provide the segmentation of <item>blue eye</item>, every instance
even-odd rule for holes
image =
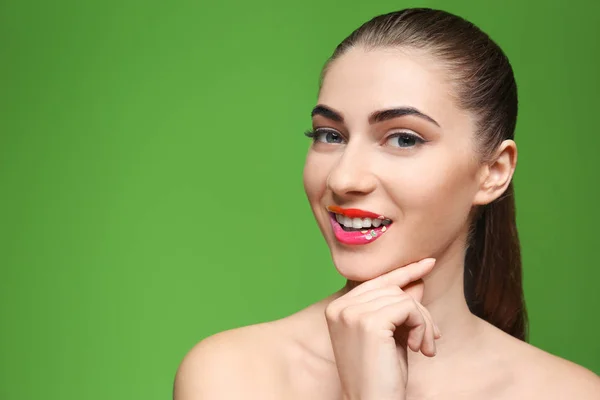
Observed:
[[[417,144],[421,144],[425,142],[425,140],[416,135],[405,132],[394,134],[387,139],[386,143],[394,147],[407,148],[413,147],[417,145]]]
[[[316,142],[320,142],[328,144],[339,144],[345,142],[341,134],[333,130],[325,129],[317,129],[317,130],[306,132],[305,135],[311,138]]]

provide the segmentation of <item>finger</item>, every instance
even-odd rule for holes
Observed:
[[[418,301],[417,304],[426,318],[428,319],[431,324],[433,328],[434,336],[435,339],[439,339],[441,336],[441,332],[439,328],[435,322],[434,322],[432,317],[428,309],[420,303]]]
[[[375,312],[384,307],[391,304],[395,304],[399,303],[403,301],[412,301],[411,297],[404,293],[400,296],[395,294],[389,295],[385,295],[374,298],[369,301],[353,304],[347,307],[342,311],[347,312],[351,312],[360,316],[363,315]]]
[[[388,286],[369,290],[346,300],[352,303],[364,303],[375,299],[384,296],[409,296],[399,286],[392,285]]]
[[[404,324],[407,327],[411,328],[408,333],[407,345],[415,352],[420,350],[424,355],[433,356],[436,354],[436,347],[434,337],[434,326],[428,311],[419,303],[411,299],[410,303],[421,315],[419,316],[415,313],[417,324],[422,320],[422,325],[412,326],[412,322],[408,317]],[[407,316],[409,317],[414,314],[410,314]]]
[[[365,331],[376,332],[387,330],[393,331],[396,328],[384,319],[379,319],[374,313],[386,306],[399,303],[402,299],[400,299],[396,296],[383,296],[365,303],[359,303],[350,305],[342,309],[339,314],[339,320],[347,326],[353,326],[360,325]],[[411,299],[406,294],[406,301]]]
[[[436,355],[437,350],[435,340],[435,330],[434,325],[428,312],[423,306],[416,302],[418,310],[422,313],[425,321],[425,330],[421,344],[420,350],[424,355],[432,357]]]
[[[426,321],[423,315],[415,304],[413,299],[406,298],[398,302],[392,303],[384,306],[370,314],[369,318],[375,320],[383,321],[387,325],[383,325],[385,329],[395,330],[397,327],[404,326],[409,329],[407,344],[410,349],[416,352],[423,347],[423,342],[426,332]]]
[[[411,282],[420,279],[430,272],[435,264],[435,259],[431,258],[427,258],[415,263],[410,264],[393,270],[387,273],[363,283],[359,285],[345,295],[349,297],[352,297],[373,289],[389,285],[396,285],[402,288]]]
[[[384,288],[367,292],[354,299],[357,303],[347,306],[342,319],[347,323],[353,323],[361,320],[364,315],[375,312],[384,307],[392,304],[396,304],[408,299],[415,305],[422,314],[424,322],[423,329],[419,328],[410,330],[408,336],[407,344],[411,350],[416,352],[420,350],[427,356],[434,356],[437,350],[435,340],[440,337],[439,330],[434,323],[430,313],[423,305],[416,301],[409,295],[400,290],[400,294],[392,288]],[[393,330],[396,328],[385,324],[386,320],[375,326],[375,321],[368,321],[369,329],[384,329],[388,328]]]
[[[397,286],[393,285],[387,287],[370,290],[355,297],[348,299],[349,301],[346,306],[353,304],[372,302],[373,300],[384,297],[392,296],[397,297],[399,301],[403,296],[407,295],[415,299],[416,304],[433,328],[434,338],[437,339],[441,337],[441,333],[437,325],[433,322],[433,318],[427,308],[420,303],[420,300],[414,297],[413,293],[422,294],[424,285],[421,279],[415,283],[409,284],[406,289],[401,289]]]
[[[433,258],[427,258],[417,262],[391,271],[374,279],[384,284],[392,284],[404,287],[410,283],[419,280],[429,273],[434,267],[436,260]]]
[[[403,291],[397,286],[390,286],[382,288],[372,289],[354,297],[343,296],[331,302],[327,307],[325,311],[326,317],[329,316],[329,319],[335,319],[338,314],[343,310],[348,307],[368,302],[377,298],[384,296],[405,295]]]
[[[351,327],[360,326],[364,331],[371,332],[381,332],[387,330],[393,331],[397,328],[389,321],[377,314],[379,310],[387,306],[401,303],[403,300],[409,302],[413,301],[407,294],[403,299],[396,296],[383,296],[364,303],[358,303],[349,305],[339,311],[339,321],[347,326]],[[418,351],[418,346],[415,351]]]
[[[410,283],[401,289],[415,299],[417,302],[421,302],[423,296],[424,288],[424,283],[422,279],[420,279]]]

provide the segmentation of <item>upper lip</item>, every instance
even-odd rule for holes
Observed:
[[[346,216],[350,218],[362,218],[381,219],[383,220],[388,218],[381,214],[363,210],[355,208],[344,208],[334,205],[326,207],[328,211],[336,214],[340,214]]]

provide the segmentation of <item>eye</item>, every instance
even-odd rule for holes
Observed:
[[[419,144],[425,143],[426,141],[420,137],[414,134],[406,132],[401,132],[390,135],[385,143],[393,147],[408,148],[413,147]]]
[[[339,144],[344,143],[344,139],[341,134],[333,130],[329,129],[317,129],[306,135],[312,138],[316,142],[320,142],[328,144]]]

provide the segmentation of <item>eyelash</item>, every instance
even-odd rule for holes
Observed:
[[[311,138],[313,142],[316,142],[318,137],[323,133],[331,132],[336,134],[343,138],[341,134],[334,130],[329,129],[317,128],[319,129],[309,130],[304,133],[307,137]],[[398,132],[388,136],[386,139],[386,143],[390,138],[397,137],[409,137],[415,140],[418,144],[422,144],[428,142],[428,141],[414,134],[406,132]]]
[[[320,132],[316,132],[319,130],[308,130],[303,134],[307,137],[310,138],[314,141],[315,141],[320,134]]]

